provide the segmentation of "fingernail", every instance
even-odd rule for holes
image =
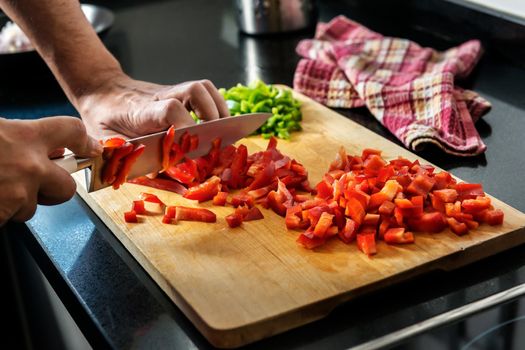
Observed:
[[[92,138],[89,139],[90,155],[94,157],[100,155],[103,151],[103,147],[99,142]]]

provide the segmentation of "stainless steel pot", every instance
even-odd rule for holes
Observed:
[[[314,0],[236,0],[237,19],[240,30],[248,34],[256,34],[275,33],[291,31],[303,29],[313,25],[317,19],[317,8]]]

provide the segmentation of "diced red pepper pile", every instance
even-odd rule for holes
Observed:
[[[361,156],[349,156],[342,147],[323,179],[316,187],[317,193],[315,199],[310,200],[287,207],[285,223],[289,229],[307,229],[298,237],[298,242],[309,249],[322,245],[330,238],[337,235],[345,244],[356,240],[358,248],[368,255],[376,254],[376,240],[380,239],[389,244],[414,243],[414,234],[410,231],[431,232],[440,232],[448,227],[458,235],[462,235],[484,223],[491,225],[498,225],[503,223],[503,212],[499,209],[494,209],[489,198],[485,196],[481,184],[458,183],[448,172],[443,171],[435,173],[433,167],[410,161],[401,157],[387,162],[381,156],[381,152],[373,149],[365,149]]]
[[[182,194],[185,198],[201,202],[213,200],[213,204],[223,206],[230,203],[236,210],[225,218],[230,227],[235,227],[246,221],[262,219],[264,215],[254,205],[259,202],[264,206],[279,210],[283,217],[287,209],[278,201],[284,188],[289,195],[298,191],[311,192],[305,168],[296,161],[284,155],[276,148],[277,142],[276,138],[271,139],[266,150],[249,155],[246,146],[240,145],[236,147],[230,144],[221,150],[221,139],[214,139],[211,149],[207,155],[194,159],[185,158],[185,154],[197,147],[198,141],[192,135],[184,134],[178,144],[174,140],[174,129],[170,128],[163,142],[163,170],[159,176],[153,179],[145,176],[130,180],[131,183],[139,184]],[[231,197],[229,191],[236,191]],[[305,195],[296,194],[300,197]]]
[[[323,244],[334,236],[348,244],[355,240],[359,249],[369,256],[377,253],[376,240],[383,240],[389,244],[413,243],[415,238],[413,231],[424,232],[440,232],[448,227],[458,235],[463,235],[481,224],[498,225],[503,223],[503,212],[499,209],[494,209],[480,184],[458,183],[447,171],[435,172],[433,167],[400,157],[388,162],[381,157],[381,151],[366,148],[359,157],[348,155],[342,147],[327,172],[314,189],[310,188],[305,167],[277,150],[277,140],[272,137],[266,150],[249,155],[245,145],[229,145],[222,149],[220,139],[213,140],[210,152],[205,156],[194,159],[185,158],[185,154],[197,147],[199,141],[189,134],[184,134],[178,144],[174,142],[174,130],[170,128],[164,141],[163,172],[156,178],[140,177],[129,182],[179,193],[186,198],[202,202],[210,200],[217,206],[232,205],[236,210],[224,218],[230,227],[240,226],[244,221],[263,219],[263,215],[254,204],[259,204],[284,217],[287,229],[303,231],[296,241],[306,248],[312,249]],[[215,213],[205,209],[167,206],[163,220],[166,224],[181,220],[216,222]],[[126,222],[137,222],[136,216],[146,212],[140,201],[135,201],[130,212],[125,213]],[[128,146],[124,143],[112,151],[115,157],[120,156],[119,150]],[[113,158],[107,164],[113,164]]]

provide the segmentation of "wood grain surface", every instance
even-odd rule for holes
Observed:
[[[485,225],[460,238],[448,230],[438,234],[417,233],[415,245],[391,246],[378,242],[378,255],[369,258],[358,250],[355,244],[346,245],[336,239],[311,252],[295,244],[299,232],[286,230],[284,219],[263,208],[264,220],[243,223],[240,228],[230,229],[223,218],[234,210],[229,207],[214,207],[209,203],[198,204],[176,194],[126,183],[118,192],[108,188],[89,194],[79,186],[79,194],[96,213],[165,292],[214,346],[229,348],[243,345],[307,323],[326,316],[334,307],[356,296],[434,269],[452,269],[525,242],[525,214],[494,198],[493,204],[505,212],[504,225],[492,227]],[[302,102],[304,132],[294,133],[291,141],[279,141],[278,147],[283,153],[296,159],[308,168],[310,181],[313,186],[319,181],[342,144],[349,154],[361,154],[362,149],[368,147],[381,149],[386,160],[401,156],[414,160],[417,156],[335,112],[301,95],[295,94]],[[182,222],[172,225],[161,224],[161,214],[142,217],[137,225],[124,223],[123,214],[142,191],[155,193],[165,202],[172,205],[201,206],[212,209],[218,216],[217,223]],[[268,142],[259,137],[250,137],[240,141],[252,152],[264,149]],[[83,174],[75,174],[76,179],[81,182]]]

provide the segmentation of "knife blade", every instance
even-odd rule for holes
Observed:
[[[262,125],[273,114],[269,113],[252,113],[237,116],[233,116],[209,121],[181,128],[175,130],[175,142],[179,142],[181,136],[186,132],[192,135],[199,135],[199,144],[197,148],[185,156],[195,158],[207,154],[211,148],[211,142],[217,137],[221,138],[221,148],[250,135]],[[156,133],[131,139],[127,141],[137,146],[141,144],[145,146],[144,153],[139,157],[128,175],[129,180],[137,177],[156,172],[162,170],[162,142],[166,131]],[[82,169],[86,169],[86,189],[90,192],[110,186],[110,184],[101,182],[101,172],[105,163],[101,156],[89,159],[75,157],[75,155],[69,155],[52,161],[72,173]]]

